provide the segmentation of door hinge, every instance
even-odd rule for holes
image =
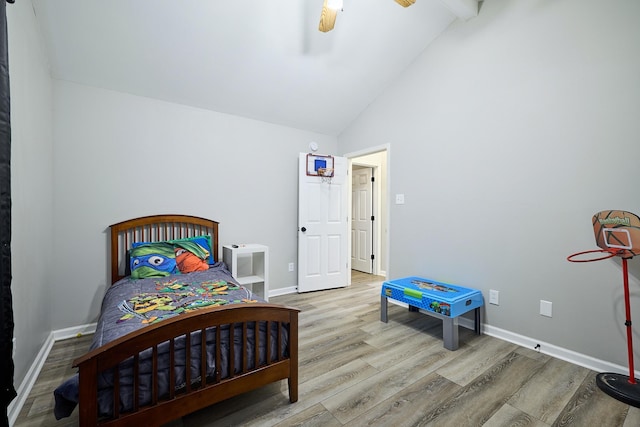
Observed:
[[[374,221],[375,219],[373,215],[371,217],[371,221]]]
[[[374,254],[371,254],[371,260],[373,261],[375,258]]]
[[[371,178],[371,182],[375,182],[375,178],[373,175]]]

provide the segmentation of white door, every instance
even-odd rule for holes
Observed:
[[[334,175],[329,182],[324,182],[319,176],[307,176],[308,159],[306,153],[301,153],[299,160],[298,262],[298,292],[306,292],[348,286],[349,259],[348,244],[348,211],[347,158],[334,156]]]
[[[372,231],[373,227],[372,218],[372,211],[373,207],[372,200],[372,168],[366,167],[352,169],[352,221],[351,240],[352,244],[351,257],[351,268],[360,271],[371,274],[372,272]]]

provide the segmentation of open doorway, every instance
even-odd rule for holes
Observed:
[[[345,155],[350,161],[351,188],[349,201],[351,210],[351,231],[350,238],[351,266],[352,270],[362,271],[369,274],[386,277],[389,263],[388,256],[389,239],[388,230],[388,192],[389,172],[388,161],[390,148],[388,144],[382,146],[374,147]]]

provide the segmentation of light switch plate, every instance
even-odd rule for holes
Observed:
[[[499,291],[495,290],[490,290],[489,299],[490,304],[497,305],[499,305]]]

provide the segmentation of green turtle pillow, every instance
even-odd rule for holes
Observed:
[[[129,254],[130,258],[129,266],[132,278],[136,279],[148,277],[161,277],[173,274],[187,273],[195,271],[200,271],[208,269],[210,264],[215,262],[211,248],[211,236],[196,236],[188,238],[157,242],[137,242],[133,244]]]

